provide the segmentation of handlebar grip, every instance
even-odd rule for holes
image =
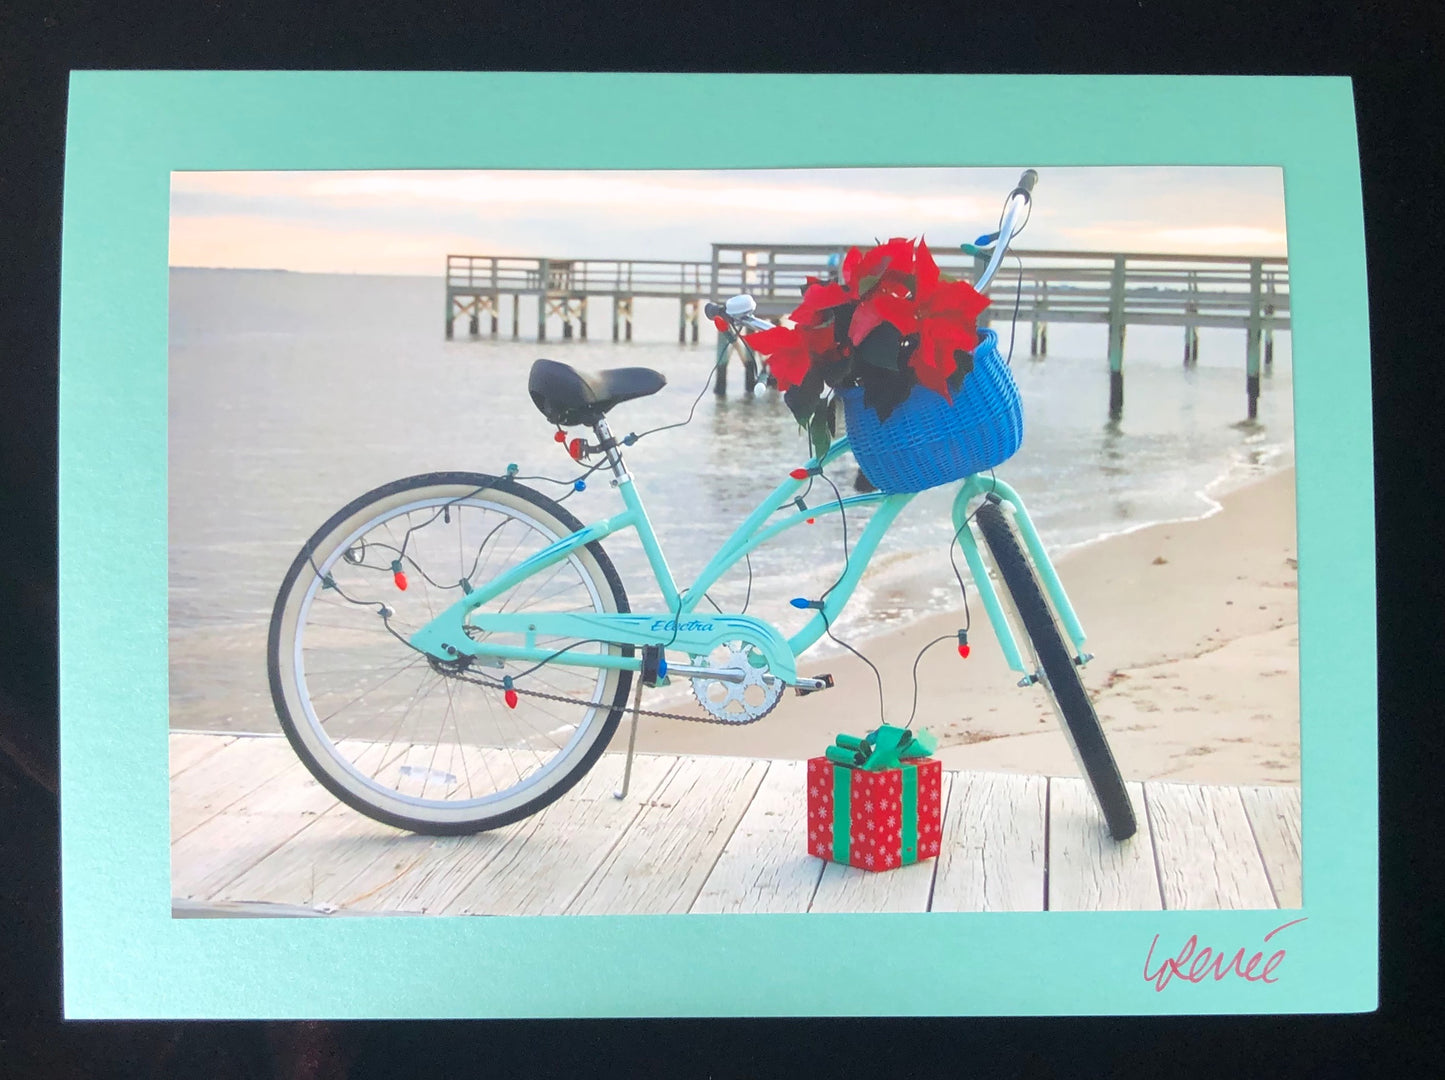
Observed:
[[[705,304],[704,311],[704,315],[709,319],[714,319],[725,314],[725,309],[723,305],[710,302]]]
[[[1038,179],[1038,175],[1036,171],[1032,169],[1027,169],[1022,174],[1015,190],[1030,195]]]

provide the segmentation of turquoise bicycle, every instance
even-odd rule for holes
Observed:
[[[625,713],[659,715],[641,708],[641,688],[688,679],[708,721],[749,724],[772,712],[789,688],[802,695],[829,690],[831,676],[799,674],[798,660],[835,625],[884,535],[914,494],[877,491],[806,505],[798,498],[828,464],[850,452],[846,435],[798,467],[760,502],[690,585],[677,586],[622,452],[636,437],[614,437],[606,417],[614,408],[663,389],[665,376],[642,367],[588,374],[549,360],[537,360],[528,387],[543,416],[559,428],[586,427],[595,441],[573,438],[568,449],[579,462],[595,457],[621,498],[622,512],[586,526],[559,503],[523,483],[514,466],[501,474],[438,472],[401,479],[368,492],[338,511],[301,549],[279,589],[269,630],[268,669],[275,709],[292,747],[320,783],[346,804],[376,820],[418,833],[464,834],[503,826],[539,811],[576,784],[610,744]],[[1023,685],[1044,688],[1115,840],[1133,835],[1136,820],[1121,776],[1082,680],[1084,633],[1018,494],[1000,479],[974,474],[961,482],[951,508],[955,534],[1004,655]],[[872,517],[847,550],[844,573],[820,599],[793,601],[812,615],[791,638],[758,616],[698,609],[711,586],[759,546],[808,520],[868,508]],[[623,582],[600,542],[628,528],[636,531],[665,605],[662,610],[632,612]],[[1027,188],[1010,195],[994,249],[975,287],[985,290],[1018,228]],[[708,309],[735,329],[768,327],[743,295]]]

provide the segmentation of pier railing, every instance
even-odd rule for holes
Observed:
[[[1197,363],[1200,327],[1232,328],[1245,330],[1248,415],[1256,417],[1260,373],[1272,367],[1274,330],[1289,330],[1289,274],[1285,257],[1174,254],[1138,252],[1114,253],[1019,249],[1001,267],[991,288],[994,301],[980,323],[1014,316],[1031,327],[1030,355],[1047,356],[1049,323],[1090,323],[1107,325],[1111,416],[1122,412],[1124,342],[1128,325],[1182,326],[1184,366]],[[679,342],[696,341],[703,301],[749,292],[757,302],[759,316],[778,321],[797,306],[808,278],[834,278],[850,244],[713,243],[709,261],[589,259],[452,254],[447,257],[446,337],[453,337],[456,318],[468,317],[471,336],[480,335],[482,316],[490,315],[490,336],[497,336],[501,296],[512,296],[512,338],[519,337],[519,296],[537,295],[537,340],[545,340],[550,316],[561,320],[563,338],[572,338],[574,322],[587,339],[589,298],[611,297],[612,340],[632,340],[632,302],[637,297],[674,299],[679,305]],[[936,249],[933,256],[944,273],[972,280],[982,268],[983,258],[958,250]]]
[[[505,293],[541,293],[545,281],[545,291],[583,295],[645,296],[676,298],[683,296],[698,298],[706,292],[709,284],[707,263],[697,261],[572,259],[461,255],[449,255],[447,261],[447,285],[449,290],[473,292],[487,290]]]

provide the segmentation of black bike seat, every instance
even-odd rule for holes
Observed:
[[[529,379],[529,393],[537,407],[549,422],[562,426],[593,425],[613,407],[623,402],[655,394],[666,385],[666,378],[662,373],[643,367],[618,368],[592,373],[580,371],[567,364],[547,359],[537,359],[532,366]]]

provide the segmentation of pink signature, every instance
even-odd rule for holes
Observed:
[[[1197,984],[1212,976],[1216,983],[1232,975],[1253,982],[1275,983],[1279,978],[1271,976],[1285,959],[1286,949],[1278,949],[1265,961],[1263,950],[1257,951],[1246,961],[1247,947],[1240,947],[1231,960],[1226,961],[1227,951],[1215,951],[1207,947],[1198,950],[1198,935],[1190,935],[1176,957],[1165,957],[1156,971],[1150,973],[1150,964],[1160,936],[1156,933],[1144,963],[1144,980],[1154,983],[1156,992],[1161,992],[1174,977]],[[1278,926],[1262,938],[1267,943],[1282,930],[1307,920],[1303,917]]]

